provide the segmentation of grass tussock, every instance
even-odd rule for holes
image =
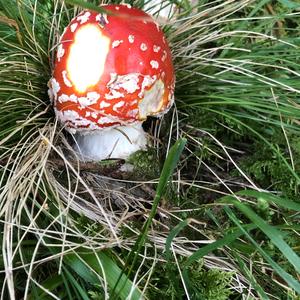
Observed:
[[[85,164],[77,160],[70,145],[70,137],[56,121],[47,92],[47,82],[50,77],[60,34],[72,18],[84,7],[98,5],[101,1],[64,1],[0,0],[0,214],[1,240],[0,275],[1,299],[208,299],[298,299],[300,294],[299,221],[300,148],[299,125],[300,115],[299,110],[300,78],[299,50],[300,10],[296,1],[218,1],[127,1],[133,5],[153,12],[166,33],[173,53],[176,72],[176,106],[163,120],[150,120],[148,126],[153,134],[153,148],[147,154],[138,154],[134,174],[119,173],[120,161]],[[168,16],[164,18],[159,13],[173,4]]]

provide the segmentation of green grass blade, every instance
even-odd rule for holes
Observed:
[[[62,276],[60,275],[56,275],[50,278],[49,278],[42,283],[42,286],[47,289],[47,290],[52,291],[56,288],[62,284]],[[44,295],[46,294],[44,291],[42,295],[41,296],[40,294],[41,300],[44,293]]]
[[[72,300],[74,297],[72,295],[69,285],[69,283],[66,276],[65,275],[63,271],[62,274],[61,273],[63,281],[65,290],[68,297],[68,300]]]
[[[193,262],[197,261],[202,258],[206,255],[213,251],[223,247],[229,245],[238,238],[244,234],[240,229],[236,230],[232,233],[228,234],[224,237],[223,238],[205,246],[198,250],[190,256],[187,260],[185,264],[186,267],[190,266]],[[246,227],[249,231],[257,227],[253,224],[251,224]]]
[[[290,9],[296,9],[300,7],[300,4],[295,2],[296,1],[286,0],[279,0],[280,3],[284,6],[285,6]]]
[[[173,173],[176,166],[179,160],[181,154],[184,148],[186,143],[186,139],[182,138],[177,141],[170,149],[169,153],[163,166],[159,182],[156,190],[156,194],[153,203],[149,216],[134,246],[127,259],[127,261],[131,261],[131,265],[127,274],[128,278],[130,276],[132,271],[135,266],[138,256],[145,242],[150,225],[156,213],[159,202],[162,196],[165,191],[169,179]],[[115,292],[120,284],[119,279],[114,289]]]
[[[245,123],[235,117],[231,116],[228,114],[221,111],[217,111],[210,109],[205,109],[208,111],[216,113],[223,116],[223,117],[227,118],[241,126],[250,131],[258,138],[264,143],[270,147],[270,148],[282,162],[286,167],[286,171],[289,171],[298,182],[300,182],[300,177],[297,172],[295,172],[287,160],[280,151],[280,150],[276,148],[273,144],[268,141],[268,139],[263,136],[250,126],[249,126]]]
[[[56,275],[50,278],[49,278],[41,283],[42,286],[46,289],[50,291],[52,291],[56,288],[62,284],[62,276],[60,275]],[[38,292],[36,292],[36,294],[37,295],[29,294],[27,299],[30,300],[32,300],[37,299],[36,297],[38,296],[38,299],[43,299],[44,299],[45,295],[47,298],[47,296],[46,292],[41,289],[38,288]]]
[[[78,283],[72,274],[65,268],[63,268],[63,269],[67,276],[69,281],[73,286],[79,294],[80,295],[80,299],[85,300],[89,300],[89,296],[88,295],[85,291]]]
[[[164,164],[159,181],[156,192],[155,201],[156,207],[157,207],[159,199],[160,199],[164,192],[167,186],[168,181],[171,176],[172,175],[177,164],[179,160],[181,154],[184,148],[187,141],[185,138],[182,138],[177,141],[171,148]],[[155,211],[151,210],[153,216],[155,215]]]
[[[273,202],[274,203],[284,208],[297,211],[300,211],[300,204],[296,202],[290,200],[286,198],[282,198],[277,196],[270,193],[265,192],[261,192],[254,190],[244,190],[237,192],[236,195],[247,196],[249,196],[257,198],[262,198],[267,201],[271,203]]]
[[[98,6],[92,3],[78,0],[67,0],[64,2],[81,7],[85,9],[92,10],[101,13],[105,13],[109,14],[112,13],[106,10],[100,6]]]
[[[136,287],[133,284],[126,276],[113,260],[104,253],[100,252],[96,253],[83,251],[77,251],[77,255],[75,254],[69,254],[65,256],[65,260],[68,266],[69,266],[82,278],[87,282],[94,284],[99,284],[99,277],[95,274],[99,274],[101,276],[105,275],[108,285],[111,288],[115,287],[116,292],[121,299],[126,299],[131,294],[131,300],[138,300],[142,298],[142,294],[140,290]],[[119,280],[119,284],[116,288],[116,284]],[[100,260],[102,267],[98,264]],[[106,273],[104,275],[102,270]]]
[[[159,202],[165,191],[169,180],[174,171],[175,168],[179,160],[181,154],[184,148],[186,143],[186,139],[182,138],[183,139],[178,140],[171,148],[164,164],[156,191],[156,193],[151,211],[148,219],[143,229],[141,237],[142,245],[144,242],[150,225],[156,213]]]
[[[288,273],[277,264],[261,247],[249,234],[241,225],[240,222],[229,207],[224,207],[225,212],[226,212],[229,217],[240,229],[245,235],[250,242],[255,246],[257,250],[265,259],[271,266],[278,275],[287,282],[288,285],[292,288],[298,293],[300,293],[300,283]]]
[[[173,240],[179,233],[181,231],[190,223],[190,219],[187,219],[182,221],[171,230],[166,240],[165,249],[165,256],[167,260],[170,260],[171,256],[171,253],[170,248]]]
[[[257,282],[255,277],[244,262],[239,255],[240,254],[233,253],[233,255],[236,261],[237,261],[241,268],[241,270],[243,270],[245,275],[251,283],[251,284],[260,297],[260,299],[269,299],[269,298],[263,289]]]
[[[182,273],[184,281],[189,290],[190,282],[188,268],[195,262],[199,261],[203,257],[211,252],[223,247],[229,245],[242,235],[244,234],[239,228],[232,233],[228,234],[224,237],[223,238],[205,246],[201,248],[191,255],[187,260],[184,266]],[[252,224],[250,225],[246,225],[249,231],[250,230],[251,230],[257,227],[256,226]]]
[[[286,258],[294,267],[297,272],[300,273],[300,258],[284,240],[282,237],[282,233],[273,226],[268,224],[250,208],[246,205],[242,203],[230,196],[228,196],[223,198],[223,202],[232,204],[238,209],[246,216],[261,230],[269,237],[272,242],[282,253]]]

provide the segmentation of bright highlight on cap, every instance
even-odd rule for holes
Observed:
[[[90,87],[96,85],[99,81],[104,70],[106,58],[109,51],[110,43],[110,39],[102,34],[101,30],[95,24],[88,24],[78,29],[75,35],[74,41],[70,49],[70,53],[67,62],[67,69],[68,77],[77,91],[83,93]]]

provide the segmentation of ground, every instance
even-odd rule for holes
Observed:
[[[295,1],[228,1],[162,1],[165,8],[155,1],[127,1],[133,6],[143,8],[154,13],[163,9],[171,14],[157,17],[171,47],[176,75],[175,104],[163,119],[149,118],[143,126],[152,138],[152,146],[145,152],[139,152],[128,161],[122,159],[86,163],[77,160],[72,150],[72,137],[56,119],[47,91],[60,36],[65,26],[84,8],[95,9],[101,1],[0,0],[0,217],[2,252],[0,258],[1,299],[282,299],[299,299],[300,289],[299,189],[300,175],[299,95],[300,91],[299,36],[299,4]],[[170,2],[174,8],[168,10]]]

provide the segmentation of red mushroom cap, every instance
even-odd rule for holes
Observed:
[[[128,5],[105,5],[104,9],[110,11],[114,14],[103,14],[85,10],[72,20],[61,37],[57,52],[53,75],[49,83],[49,93],[53,96],[55,112],[58,118],[68,129],[73,131],[92,130],[117,125],[124,125],[145,120],[148,115],[160,115],[172,105],[175,81],[171,53],[162,31],[152,18],[144,12]]]

